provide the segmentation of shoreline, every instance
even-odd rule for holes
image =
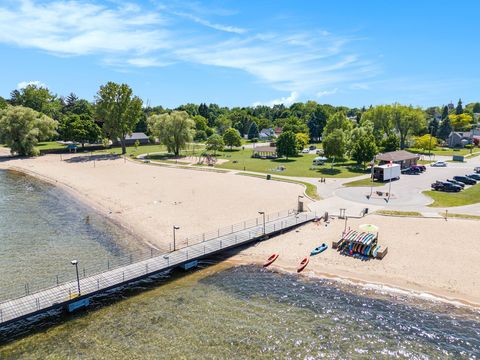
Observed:
[[[329,280],[345,284],[351,286],[361,287],[368,290],[387,292],[392,297],[396,292],[409,297],[418,298],[427,301],[439,302],[459,307],[466,307],[471,309],[480,310],[480,302],[476,302],[462,297],[451,297],[441,292],[438,292],[433,289],[415,289],[411,287],[405,286],[392,282],[377,282],[370,280],[330,273],[319,272],[312,270],[306,270],[299,275],[294,268],[290,268],[272,264],[265,269],[281,274],[295,275],[310,279],[316,279]],[[247,261],[238,259],[234,256],[231,258],[226,258],[223,262],[236,266],[254,266],[259,268],[263,268],[263,263],[259,261]]]
[[[87,195],[81,192],[77,189],[65,183],[31,170],[15,166],[6,168],[0,167],[2,170],[15,172],[32,177],[39,181],[49,184],[68,194],[72,198],[79,203],[91,210],[99,216],[104,218],[127,233],[127,234],[140,243],[156,250],[161,250],[146,239],[138,235],[130,228],[126,224],[112,216],[113,212],[103,206],[98,202],[92,199]]]

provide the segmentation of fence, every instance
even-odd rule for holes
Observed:
[[[156,254],[153,250],[148,254],[144,254],[140,257],[135,258],[131,255],[116,264],[107,263],[107,268],[88,275],[86,271],[80,271],[81,278],[80,283],[81,294],[84,295],[122,284],[177,265],[190,260],[214,253],[221,250],[245,243],[266,234],[274,233],[313,219],[316,216],[312,213],[303,213],[297,214],[292,210],[269,215],[265,215],[265,226],[263,222],[263,217],[257,218],[216,231],[217,236],[209,239],[208,234],[203,235],[194,238],[199,241],[192,243],[192,239],[188,240],[189,245],[181,248],[173,252]],[[56,303],[62,303],[67,301],[77,294],[77,282],[72,280],[60,284],[57,276],[54,284],[47,288],[35,290],[30,284],[26,284],[21,294],[9,294],[9,300],[0,303],[0,323],[33,312],[49,307]]]

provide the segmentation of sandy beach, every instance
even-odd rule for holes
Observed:
[[[128,229],[138,237],[158,248],[168,250],[172,242],[172,226],[179,226],[177,233],[177,245],[182,243],[185,238],[208,232],[259,216],[257,211],[264,211],[268,214],[295,208],[297,204],[297,196],[303,193],[303,187],[295,184],[273,181],[269,182],[250,177],[232,174],[180,169],[144,164],[118,158],[98,158],[95,162],[86,155],[63,155],[61,162],[60,155],[46,155],[41,157],[26,159],[16,159],[0,162],[0,168],[22,171],[55,184],[67,190],[79,199]]]
[[[298,185],[224,173],[190,170],[144,164],[122,159],[99,158],[94,162],[86,155],[62,155],[48,155],[29,159],[11,159],[0,163],[0,168],[19,170],[46,180],[63,188],[101,213],[128,229],[139,238],[155,247],[168,250],[172,242],[172,226],[181,226],[177,233],[177,245],[186,238],[258,216],[258,211],[271,213],[294,208],[299,194],[304,190]],[[244,264],[262,264],[271,253],[277,252],[281,255],[271,268],[281,271],[295,272],[298,262],[315,247],[324,242],[330,247],[327,251],[312,258],[303,275],[340,278],[429,293],[450,299],[455,299],[480,306],[480,262],[477,255],[479,221],[474,220],[405,218],[370,215],[362,219],[349,219],[348,226],[355,229],[362,223],[371,223],[379,226],[379,244],[390,249],[384,260],[362,261],[341,255],[330,248],[332,241],[338,239],[345,226],[344,220],[333,219],[327,224],[308,224],[293,231],[257,244],[234,255],[229,261]]]
[[[338,278],[373,284],[383,284],[388,286],[422,293],[426,292],[443,298],[465,302],[480,307],[480,262],[478,258],[478,231],[480,223],[474,220],[405,218],[371,215],[361,219],[348,219],[348,226],[355,229],[361,224],[370,223],[379,226],[379,244],[383,247],[388,246],[388,253],[383,260],[362,261],[358,259],[341,255],[331,248],[332,242],[340,237],[345,225],[344,220],[338,219],[332,220],[328,225],[311,223],[286,234],[264,241],[239,253],[231,258],[233,262],[262,264],[271,253],[279,253],[279,257],[271,267],[280,271],[296,272],[296,267],[303,257],[309,254],[312,249],[324,242],[330,247],[324,252],[310,258],[310,262],[302,274],[306,276],[314,276]]]

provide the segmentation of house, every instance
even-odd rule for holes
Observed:
[[[447,143],[450,148],[463,148],[464,146],[473,142],[477,143],[480,136],[480,129],[474,129],[470,131],[460,132],[456,132],[454,131],[450,133],[447,139]]]
[[[389,152],[385,153],[376,155],[376,160],[379,161],[379,165],[389,164],[391,162],[400,165],[401,169],[405,169],[417,164],[417,162],[420,158],[420,156],[409,152],[404,150],[397,151]]]
[[[282,135],[283,129],[281,127],[275,127],[274,131],[275,135],[275,137],[278,137],[281,133]]]
[[[275,133],[273,128],[263,128],[259,133],[259,139],[262,140],[267,140],[272,138],[275,137]]]
[[[149,143],[149,139],[147,135],[145,133],[141,132],[135,132],[130,135],[127,135],[125,139],[125,145],[127,146],[131,146],[135,145],[135,142],[138,141],[140,145],[145,145]],[[120,143],[120,139],[118,139],[116,143],[118,146]]]
[[[252,157],[257,158],[264,158],[268,159],[277,158],[277,151],[275,146],[258,146],[253,149],[253,152]]]

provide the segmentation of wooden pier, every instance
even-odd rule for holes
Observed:
[[[163,254],[124,266],[80,279],[80,293],[79,295],[77,281],[72,281],[0,303],[0,326],[36,315],[57,308],[66,308],[71,310],[88,305],[88,299],[94,295],[131,283],[175,267],[189,268],[199,259],[212,255],[216,253],[252,242],[287,230],[304,223],[311,221],[316,217],[314,212],[305,212],[299,213],[291,212],[274,220],[262,222],[257,221],[250,227],[237,230],[232,227],[232,231],[228,234],[218,236],[208,240],[202,240],[181,249]]]

